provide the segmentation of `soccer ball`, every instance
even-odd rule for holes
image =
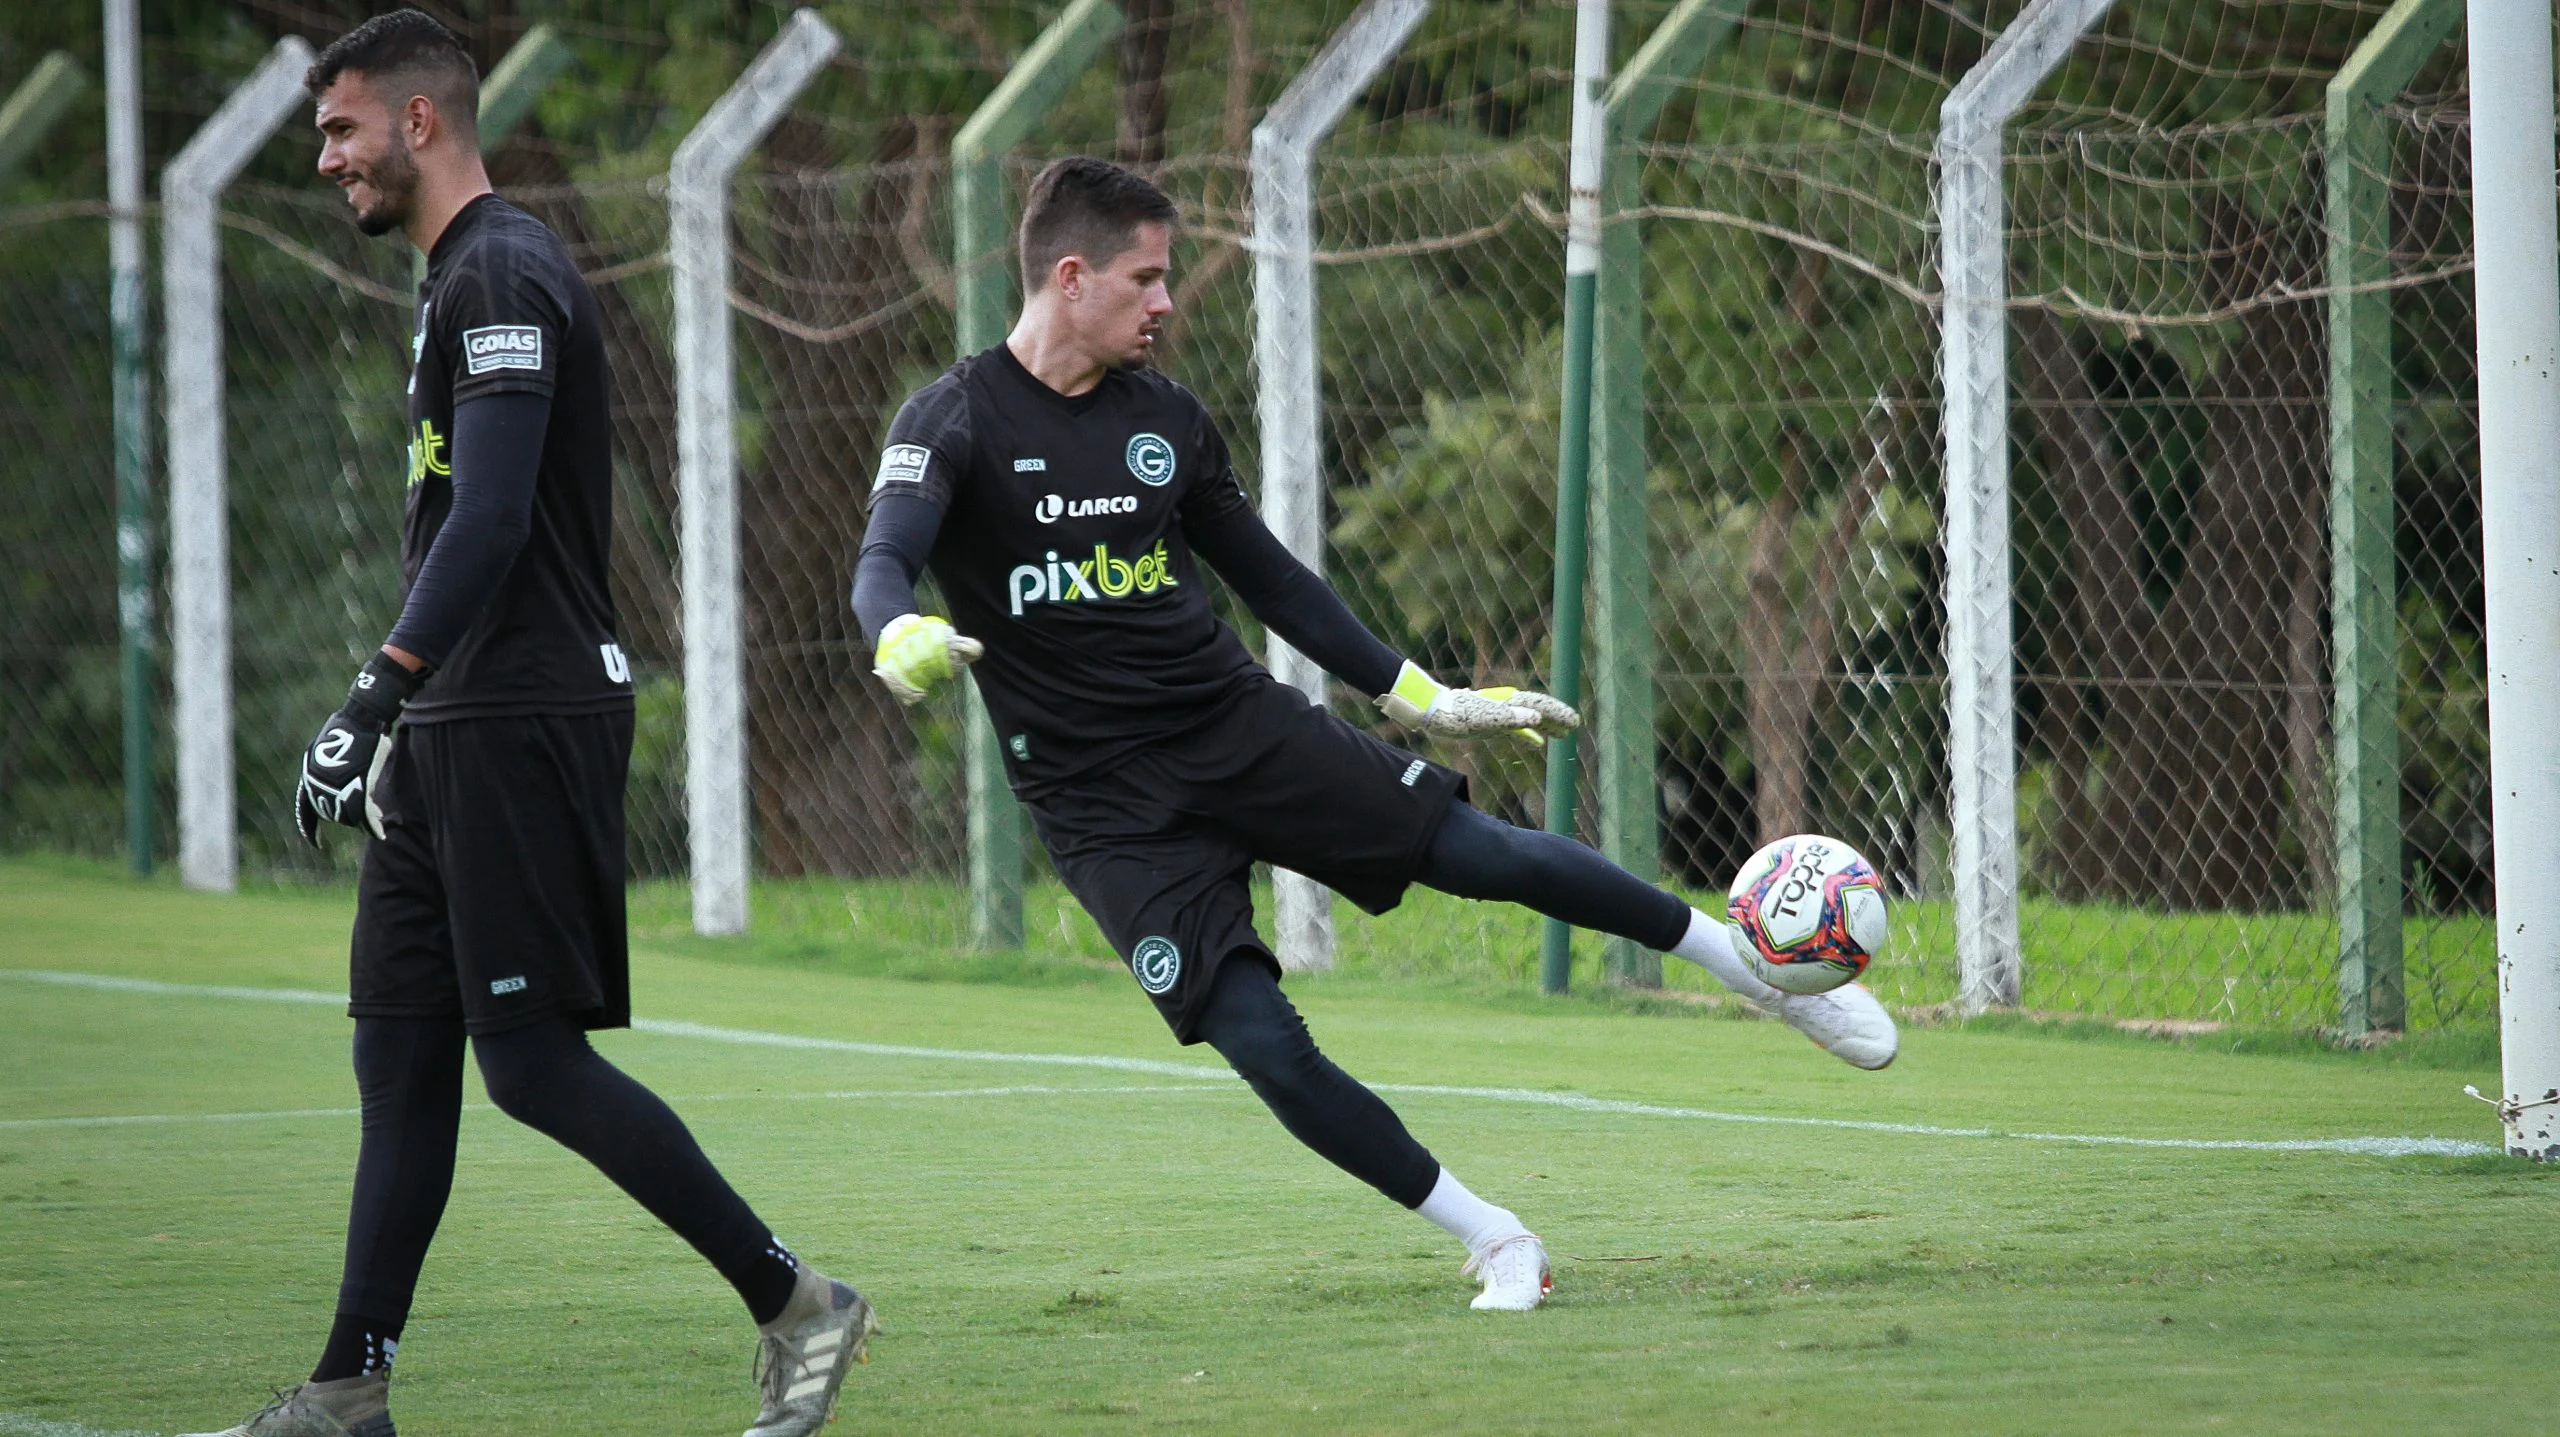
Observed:
[[[1865,859],[1842,840],[1802,833],[1767,844],[1745,863],[1730,888],[1728,912],[1741,934],[1743,960],[1760,978],[1783,991],[1806,994],[1825,992],[1858,978],[1888,934],[1888,908],[1879,877]]]

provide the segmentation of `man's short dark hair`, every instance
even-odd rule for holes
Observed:
[[[1118,165],[1091,156],[1072,156],[1048,164],[1033,180],[1018,234],[1025,295],[1039,292],[1060,259],[1074,254],[1097,269],[1134,246],[1136,226],[1148,222],[1176,225],[1179,212],[1173,201],[1149,181]]]
[[[435,19],[415,9],[404,8],[375,16],[338,38],[322,51],[305,75],[306,90],[316,98],[350,70],[365,77],[385,102],[397,108],[414,95],[427,96],[459,137],[476,141],[479,76],[476,65],[458,38]]]

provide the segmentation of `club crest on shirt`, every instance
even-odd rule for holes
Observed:
[[[1152,996],[1161,996],[1174,986],[1180,975],[1181,959],[1176,943],[1164,936],[1150,936],[1141,939],[1131,954],[1131,968],[1142,988]]]
[[[930,458],[930,450],[919,444],[893,444],[883,450],[873,493],[877,493],[890,484],[920,484],[924,479]]]
[[[503,370],[539,371],[543,366],[543,344],[540,328],[529,325],[502,325],[467,329],[462,336],[466,373],[472,377]]]
[[[1128,441],[1125,453],[1126,464],[1133,475],[1148,486],[1163,486],[1175,476],[1176,458],[1173,447],[1161,436],[1151,432],[1141,432]]]

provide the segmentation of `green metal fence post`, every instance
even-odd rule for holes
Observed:
[[[2405,1022],[2397,673],[2392,332],[2389,249],[2391,145],[2377,108],[2398,94],[2463,19],[2463,0],[2400,0],[2375,26],[2328,86],[2326,123],[2329,314],[2333,666],[2340,1025],[2348,1035],[2402,1028]]]
[[[39,146],[89,84],[87,78],[67,52],[57,51],[47,54],[14,89],[5,103],[0,103],[0,185],[14,179],[21,164]]]
[[[1632,148],[1644,139],[1681,82],[1695,73],[1731,36],[1749,0],[1685,0],[1653,33],[1615,80],[1604,102],[1608,160],[1593,359],[1592,478],[1590,500],[1594,737],[1603,853],[1634,875],[1653,882],[1660,870],[1653,659],[1653,581],[1650,571],[1645,444],[1645,374],[1643,336],[1642,166]],[[1660,956],[1631,940],[1612,937],[1604,947],[1603,972],[1612,983],[1651,987],[1661,984]]]
[[[1016,296],[1009,264],[1011,210],[1002,170],[1004,156],[1027,135],[1120,32],[1124,16],[1110,0],[1077,0],[1041,34],[958,132],[952,147],[957,341],[960,354],[976,353],[999,343],[1009,329]],[[997,736],[971,681],[965,700],[971,940],[977,947],[1018,948],[1023,940],[1022,889],[1023,817],[1009,790]]]
[[[1576,0],[1565,258],[1564,368],[1560,419],[1550,689],[1568,704],[1580,704],[1589,519],[1588,484],[1591,414],[1591,363],[1600,258],[1603,170],[1606,150],[1603,102],[1608,69],[1608,8],[1605,0]],[[1546,830],[1571,837],[1577,833],[1577,738],[1567,734],[1546,744]],[[1571,927],[1551,917],[1543,926],[1541,977],[1543,991],[1560,994],[1570,985]]]
[[[537,99],[575,60],[575,52],[548,23],[538,23],[524,32],[483,82],[478,109],[478,128],[483,151],[502,145],[530,114]]]
[[[111,358],[116,398],[113,426],[118,503],[117,533],[127,855],[130,868],[140,875],[151,871],[155,841],[149,636],[148,552],[141,438],[146,422],[138,402],[132,402],[124,387],[142,374],[140,257],[137,244],[124,265],[111,265]],[[87,88],[89,81],[67,52],[55,51],[44,56],[0,106],[0,186],[9,183]]]

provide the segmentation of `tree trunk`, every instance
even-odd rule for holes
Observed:
[[[761,233],[742,233],[736,249],[739,286],[755,301],[818,335],[793,334],[744,314],[737,318],[742,382],[763,420],[740,498],[749,665],[750,767],[764,866],[771,873],[880,874],[915,868],[913,730],[900,709],[868,675],[867,655],[847,611],[847,591],[864,524],[869,472],[894,406],[900,371],[931,363],[916,326],[878,325],[841,335],[921,282],[903,265],[897,240],[905,210],[923,197],[907,170],[918,132],[903,121],[885,133],[866,169],[837,174],[823,128],[794,116],[779,125],[767,150],[773,173],[759,208],[741,196],[740,215],[762,211]]]
[[[1803,662],[1790,634],[1792,538],[1806,483],[1800,445],[1792,434],[1782,439],[1780,489],[1765,500],[1751,536],[1746,583],[1747,601],[1741,636],[1744,659],[1746,738],[1753,765],[1754,813],[1760,843],[1803,831],[1806,766],[1805,717],[1810,711],[1810,683],[1798,671]]]
[[[2093,670],[2056,686],[2074,695],[2049,721],[2072,732],[2053,747],[2056,766],[2070,769],[2055,785],[2058,806],[2049,829],[2054,847],[2046,880],[2067,897],[2110,893],[2120,855],[2143,838],[2111,829],[2120,816],[2097,806],[2104,781],[2085,725],[2135,697],[2153,617],[2143,594],[2138,563],[2140,529],[2131,506],[2126,466],[2108,438],[2085,366],[2062,324],[2041,308],[2018,311],[2020,386],[2031,431],[2068,534],[2069,614],[2060,626],[2064,641],[2056,645],[2057,664],[2071,658]]]
[[[2288,709],[2304,646],[2288,638],[2319,579],[2302,536],[2323,484],[2325,355],[2319,310],[2299,301],[2255,310],[2238,321],[2240,334],[2195,398],[2209,416],[2202,481],[2188,507],[2184,567],[2156,612],[2143,595],[2130,471],[2106,441],[2086,372],[2055,319],[2038,309],[2020,315],[2025,390],[2069,538],[2077,650],[2091,658],[2099,698],[2101,775],[2078,775],[2060,791],[2084,806],[2057,814],[2052,884],[2065,895],[2186,908],[2262,908],[2292,902],[2300,892],[2300,870],[2284,861],[2290,776],[2300,773],[2300,714]],[[2226,295],[2259,294],[2278,281],[2313,284],[2315,227],[2299,214],[2263,221],[2228,207],[2213,214],[2215,232],[2229,237],[2219,287]]]
[[[1165,72],[1174,17],[1174,0],[1121,0],[1126,22],[1121,35],[1118,56],[1119,109],[1115,150],[1116,159],[1123,164],[1150,168],[1164,161],[1168,105]]]

